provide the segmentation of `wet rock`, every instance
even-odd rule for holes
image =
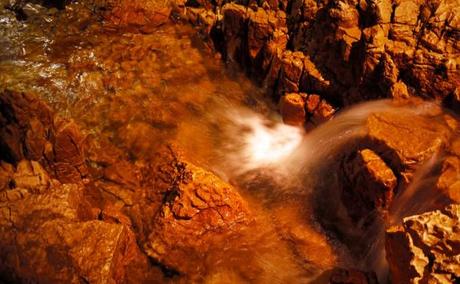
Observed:
[[[51,180],[48,175],[38,162],[23,160],[18,163],[16,170],[12,165],[2,162],[1,176],[4,177],[3,186],[0,190],[0,201],[12,201],[23,198],[27,194],[41,193],[46,191],[51,185]]]
[[[278,82],[277,95],[280,96],[285,93],[292,92],[299,92],[299,82],[302,74],[304,57],[302,53],[298,52],[293,53],[289,51],[283,53],[281,60],[281,66],[279,78]]]
[[[316,125],[320,124],[332,118],[333,114],[335,113],[335,109],[327,102],[323,99],[321,99],[319,95],[312,94],[307,96],[306,103],[306,108],[308,115],[308,120],[311,124]]]
[[[298,126],[302,126],[305,122],[306,118],[305,103],[304,99],[306,96],[306,94],[289,93],[281,98],[280,103],[280,112],[283,119],[284,123],[291,125]]]
[[[149,256],[169,267],[190,275],[198,275],[203,272],[204,257],[213,247],[222,246],[228,237],[249,225],[252,218],[247,204],[233,188],[219,179],[211,173],[187,163],[181,176],[168,191],[165,201],[153,223],[153,229],[144,248]]]
[[[451,132],[443,120],[435,117],[437,116],[412,115],[403,111],[398,112],[376,113],[371,115],[367,120],[366,126],[368,131],[367,140],[370,149],[374,151],[395,171],[400,175],[403,183],[408,183],[414,170],[433,155],[443,149],[448,143]],[[431,110],[436,113],[436,108],[434,105]]]
[[[444,196],[448,197],[450,201],[456,203],[460,203],[460,185],[459,181],[460,177],[460,140],[457,138],[452,140],[447,154],[443,159],[441,166],[440,174],[436,182],[436,188],[441,191]]]
[[[389,229],[386,234],[386,256],[390,266],[391,278],[393,283],[402,283],[421,282],[434,283],[455,283],[460,278],[460,267],[459,263],[460,249],[460,235],[458,230],[459,226],[460,213],[460,209],[459,205],[451,205],[443,209],[409,217],[403,219],[403,224]]]
[[[293,1],[284,9],[277,3],[266,2],[259,5],[243,2],[224,5],[224,17],[226,54],[254,74],[265,78],[270,91],[274,91],[277,99],[286,92],[297,92],[316,93],[340,106],[374,98],[415,96],[428,97],[444,100],[454,93],[460,81],[460,73],[457,69],[458,61],[458,43],[459,22],[456,16],[459,12],[459,7],[451,0],[438,1],[435,5],[429,1],[410,1],[394,2],[388,0],[380,1],[300,1]],[[288,29],[289,45],[272,43],[276,32],[284,29],[283,21],[270,22],[271,15],[278,15],[279,9],[289,13]],[[304,64],[303,79],[299,79],[294,69],[300,65],[291,55],[297,52],[310,61]],[[220,4],[215,4],[209,9],[218,10]],[[252,60],[257,56],[259,57],[255,65]],[[269,69],[267,63],[273,65]]]
[[[16,163],[23,159],[39,161],[44,166],[50,170],[56,178],[63,182],[78,182],[88,174],[83,151],[84,137],[75,123],[61,118],[55,115],[49,107],[38,98],[31,94],[22,93],[5,90],[0,97],[0,143],[2,150],[0,157],[3,160]]]
[[[247,40],[248,44],[248,54],[250,59],[254,64],[256,58],[265,44],[267,42],[272,38],[274,33],[276,29],[280,29],[286,26],[286,17],[283,11],[267,11],[261,8],[257,8],[257,10],[253,12],[249,9],[248,30],[248,36]]]
[[[147,277],[148,264],[145,257],[141,253],[136,243],[133,233],[127,225],[110,223],[95,220],[94,208],[85,198],[84,188],[80,185],[70,184],[61,185],[58,181],[49,182],[47,175],[37,162],[21,161],[18,165],[15,173],[10,174],[17,188],[13,189],[6,189],[7,192],[23,189],[27,191],[20,198],[0,200],[0,277],[7,281],[34,282],[56,282],[78,283],[82,281],[98,283],[121,282],[128,280],[128,271],[137,271],[138,275],[133,276],[141,281]],[[39,190],[46,187],[46,191]]]
[[[355,221],[367,216],[375,210],[381,211],[388,209],[393,197],[394,191],[397,185],[397,179],[394,173],[376,153],[368,149],[364,149],[356,152],[346,159],[343,164],[344,178],[343,184],[344,188],[342,195],[342,199],[346,207],[351,218]]]
[[[151,0],[147,1],[137,1],[113,0],[109,2],[110,10],[106,13],[105,18],[111,24],[120,27],[130,27],[130,26],[138,28],[145,32],[149,32],[153,28],[163,24],[167,22],[172,9],[171,5],[166,1]]]

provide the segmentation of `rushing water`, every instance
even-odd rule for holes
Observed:
[[[328,167],[347,144],[366,135],[365,122],[369,115],[376,112],[403,111],[421,115],[432,107],[425,103],[415,108],[403,108],[384,101],[367,103],[348,110],[308,134],[302,129],[282,124],[274,105],[263,97],[263,91],[252,84],[240,73],[224,67],[220,61],[195,34],[191,28],[180,24],[162,26],[149,34],[110,30],[104,27],[88,8],[80,4],[71,5],[65,11],[49,10],[31,4],[27,21],[19,21],[11,11],[0,9],[0,83],[2,87],[38,93],[63,115],[73,119],[92,136],[110,141],[134,160],[150,155],[157,146],[169,142],[180,144],[188,158],[198,165],[218,173],[220,177],[238,186],[254,211],[258,213],[262,225],[251,243],[241,246],[241,240],[229,240],[228,245],[237,244],[242,247],[236,258],[229,249],[227,254],[219,252],[209,258],[209,266],[226,259],[227,265],[210,271],[207,281],[211,283],[238,282],[249,279],[261,282],[285,283],[290,281],[325,282],[323,273],[336,266],[356,266],[378,268],[386,264],[354,261],[347,250],[334,238],[323,230],[315,216],[315,203],[311,193],[315,189],[328,187],[331,200],[339,198],[333,193],[337,176]],[[432,177],[429,172],[441,159],[437,155],[418,171],[414,182],[401,197],[392,210],[392,223],[398,223],[403,217],[427,208],[407,208],[407,204],[417,196],[423,200],[433,199],[428,190],[426,196],[420,195],[421,184],[426,185]],[[376,242],[365,255],[384,262],[382,251],[384,224],[378,223],[360,236]]]

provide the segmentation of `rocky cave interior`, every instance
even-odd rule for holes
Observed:
[[[0,0],[0,283],[331,283],[335,284],[416,283],[460,283],[460,79],[460,0],[88,0]]]

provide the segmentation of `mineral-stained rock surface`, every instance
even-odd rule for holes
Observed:
[[[26,195],[21,198],[0,202],[0,274],[3,279],[11,281],[54,282],[79,283],[83,281],[94,283],[123,281],[128,279],[126,272],[129,265],[148,267],[136,244],[131,231],[123,225],[106,223],[98,220],[91,220],[91,208],[85,199],[83,190],[81,186],[69,184],[63,185],[53,180],[53,184],[45,192]]]
[[[63,119],[55,115],[51,109],[36,96],[28,93],[15,92],[7,90],[3,90],[0,94],[0,147],[2,151],[0,155],[1,159],[9,162],[16,163],[23,159],[27,159],[39,161],[44,165],[49,168],[54,177],[64,182],[75,182],[79,181],[87,175],[87,167],[84,161],[83,154],[83,147],[84,137],[74,122]]]
[[[346,180],[344,182],[345,188],[342,197],[344,203],[348,210],[351,217],[355,220],[366,216],[374,210],[383,210],[388,209],[389,204],[392,200],[397,183],[397,179],[393,172],[376,153],[368,149],[364,149],[357,152],[344,162],[344,168]]]
[[[168,266],[191,275],[196,275],[203,272],[204,257],[213,246],[220,245],[232,234],[236,233],[250,224],[252,218],[247,204],[231,186],[226,184],[210,173],[189,164],[184,168],[184,175],[180,180],[176,180],[167,194],[166,200],[153,223],[153,231],[145,245],[147,254]]]
[[[459,230],[460,210],[460,205],[450,205],[444,209],[404,218],[402,226],[397,226],[389,229],[386,234],[386,251],[387,257],[390,267],[392,283],[455,283],[460,277],[460,234]]]
[[[452,201],[456,201],[457,192],[455,183],[457,179],[457,156],[455,152],[455,137],[456,126],[450,123],[452,117],[443,114],[438,106],[427,104],[410,103],[411,108],[398,108],[384,112],[377,112],[372,114],[366,119],[365,126],[366,135],[358,143],[357,149],[349,150],[341,164],[341,177],[340,186],[342,190],[341,198],[351,218],[357,221],[375,212],[386,213],[393,203],[395,196],[402,193],[413,180],[416,172],[424,167],[434,170],[435,163],[443,156],[445,152],[450,153],[447,158],[443,159],[443,164],[437,184],[438,192]]]
[[[223,36],[216,47],[228,58],[239,63],[272,91],[277,99],[287,93],[298,92],[318,95],[336,107],[368,99],[385,97],[402,98],[413,96],[431,97],[441,101],[449,101],[451,106],[457,100],[460,82],[458,37],[460,30],[460,7],[456,0],[426,1],[326,1],[293,0],[287,1],[237,2],[233,3],[205,1],[194,2],[193,6],[206,11],[200,13],[216,13],[213,23],[215,29],[207,28],[208,31],[221,29]],[[212,32],[209,36],[216,37],[220,33]],[[191,21],[198,26],[202,22]]]
[[[453,131],[451,130],[441,116],[432,115],[422,116],[424,115],[416,116],[401,112],[374,114],[369,117],[367,121],[368,137],[370,143],[375,152],[379,153],[388,162],[391,167],[397,171],[406,183],[410,178],[410,174],[414,169],[434,154],[446,149]]]
[[[141,29],[143,31],[152,31],[152,28],[165,23],[168,21],[171,10],[171,4],[167,1],[152,0],[144,1],[137,1],[111,0],[104,3],[104,7],[109,10],[105,12],[105,17],[108,23],[117,27],[133,27]]]

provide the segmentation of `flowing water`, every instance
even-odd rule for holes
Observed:
[[[260,283],[271,282],[275,283],[325,281],[328,269],[338,266],[356,266],[348,250],[331,234],[324,231],[316,218],[312,193],[314,189],[331,183],[337,175],[326,168],[347,144],[366,135],[365,120],[374,112],[402,110],[386,101],[371,102],[344,112],[331,121],[307,134],[301,129],[282,124],[274,105],[264,97],[264,91],[254,85],[239,72],[225,66],[197,36],[192,28],[181,24],[166,24],[147,34],[107,29],[90,9],[81,4],[73,4],[61,11],[28,4],[26,20],[18,20],[16,14],[0,7],[0,87],[37,93],[62,115],[73,119],[91,136],[110,141],[135,161],[151,154],[160,145],[171,142],[177,143],[192,162],[216,173],[223,179],[237,186],[254,211],[260,216],[262,226],[253,241],[237,252],[239,257],[217,253],[209,258],[209,268],[227,258],[227,264],[211,271],[206,280],[211,283],[220,283],[225,279],[230,283],[256,279]],[[371,232],[382,240],[383,226],[379,224]],[[408,213],[395,208],[393,218],[399,220]],[[424,176],[438,160],[434,158],[419,175]],[[420,107],[410,111],[417,115],[424,110]],[[413,194],[417,185],[406,194]],[[229,244],[242,242],[229,240]],[[401,199],[414,197],[404,195]]]

